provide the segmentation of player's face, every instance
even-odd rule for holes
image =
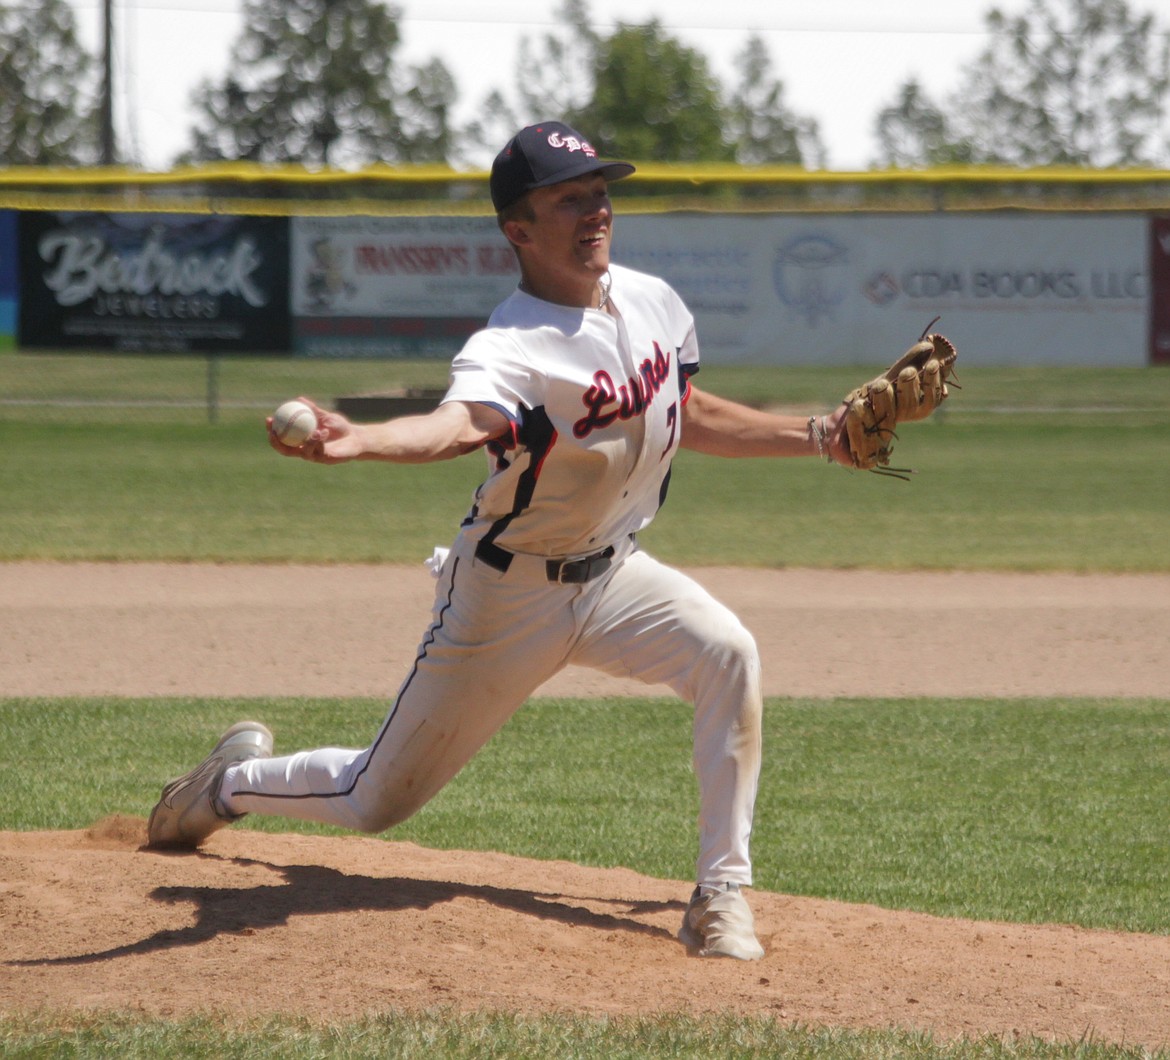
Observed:
[[[537,296],[564,304],[596,305],[597,280],[609,269],[613,218],[607,179],[594,174],[531,191],[528,198],[535,218],[531,221],[517,222],[520,238],[510,235],[521,247],[525,282]]]

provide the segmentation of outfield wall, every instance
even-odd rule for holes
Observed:
[[[1170,218],[1135,212],[1015,212],[776,214],[658,213],[617,217],[613,260],[663,276],[683,295],[695,314],[704,356],[709,363],[865,363],[886,360],[938,316],[968,364],[1140,365],[1170,361]],[[517,282],[515,260],[490,216],[278,217],[0,211],[0,332],[15,336],[19,349],[101,349],[143,352],[273,353],[315,357],[449,357]]]

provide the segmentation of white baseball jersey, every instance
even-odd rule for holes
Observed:
[[[672,458],[678,447],[682,405],[688,396],[688,377],[698,370],[698,348],[691,314],[673,289],[657,278],[616,265],[611,267],[610,311],[557,306],[517,290],[494,311],[486,329],[471,337],[452,365],[451,385],[444,399],[484,403],[503,411],[512,425],[512,437],[488,446],[490,475],[477,492],[465,532],[513,552],[551,556],[577,556],[610,545],[647,526],[665,498]]]
[[[443,787],[544,681],[570,663],[668,685],[694,705],[694,764],[700,795],[697,883],[752,883],[749,846],[760,759],[761,696],[758,654],[750,634],[733,614],[692,579],[640,551],[631,536],[652,520],[664,497],[698,352],[691,315],[670,287],[654,278],[613,265],[610,312],[557,306],[516,291],[497,309],[485,330],[473,336],[454,362],[447,400],[487,403],[506,413],[512,435],[489,447],[489,473],[438,576],[432,620],[387,719],[370,747],[359,750],[324,748],[279,758],[249,760],[227,770],[220,794],[229,813],[269,812],[377,832],[407,818]],[[584,562],[588,577],[563,580],[557,560]]]

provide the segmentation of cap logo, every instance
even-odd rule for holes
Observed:
[[[580,151],[590,158],[596,158],[596,151],[590,143],[572,136],[564,137],[558,132],[552,132],[548,138],[548,144],[555,149],[566,149],[571,153]]]

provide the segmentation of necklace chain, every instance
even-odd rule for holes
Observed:
[[[602,310],[608,305],[611,283],[611,279],[608,272],[598,282],[600,293],[597,309]],[[521,280],[518,285],[520,290],[537,297],[530,289],[525,281]]]
[[[604,309],[608,303],[611,283],[611,280],[608,273],[599,281],[600,294],[598,308],[600,310]]]

